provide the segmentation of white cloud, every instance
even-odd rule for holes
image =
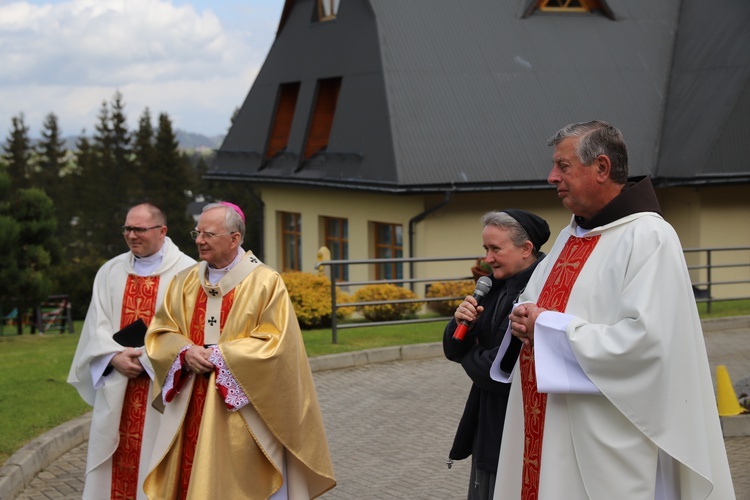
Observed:
[[[225,132],[234,109],[241,104],[270,46],[283,2],[276,0],[278,10],[269,13],[265,0],[256,0],[257,10],[241,11],[247,18],[245,23],[224,22],[210,9],[196,10],[192,5],[164,0],[70,0],[40,3],[20,2],[0,2],[0,131],[9,129],[11,117],[23,112],[34,136],[39,130],[47,113],[55,112],[65,135],[78,135],[82,128],[92,131],[103,99],[109,101],[118,89],[123,95],[130,128],[134,127],[144,108],[148,107],[155,118],[161,111],[169,114],[175,128],[210,134]]]

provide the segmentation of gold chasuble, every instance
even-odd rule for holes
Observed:
[[[150,380],[145,371],[140,376],[128,380],[124,398],[119,428],[120,440],[112,461],[111,499],[131,499],[137,497],[139,467],[143,429],[149,397],[148,391]],[[139,276],[130,274],[127,279],[123,299],[120,328],[124,328],[140,318],[148,326],[155,312],[159,282],[159,276]]]
[[[155,371],[153,404],[163,415],[144,489],[149,498],[169,500],[180,498],[203,500],[209,498],[266,499],[284,486],[290,499],[315,498],[336,485],[316,393],[299,326],[283,281],[277,272],[260,263],[249,251],[243,258],[216,286],[206,282],[206,262],[178,274],[171,283],[161,308],[157,312],[146,335],[146,349]],[[182,353],[187,346],[216,344],[224,364],[206,377],[175,368],[182,366]],[[239,399],[216,381],[218,371],[228,372],[250,402],[236,410],[230,402]],[[161,390],[166,386],[169,391],[165,398]]]
[[[534,500],[538,498],[541,457],[547,394],[537,392],[537,384],[533,348],[523,347],[519,357],[524,413],[524,424],[525,440],[523,466],[522,500]],[[573,287],[586,261],[591,254],[599,239],[600,235],[588,238],[570,237],[553,267],[541,291],[537,304],[540,307],[553,311],[564,312]]]
[[[177,449],[182,449],[180,460],[181,464],[179,469],[180,475],[178,498],[183,499],[187,497],[191,475],[206,396],[208,389],[208,381],[206,377],[197,377],[193,385],[192,395],[189,403],[182,435],[177,437],[184,442]],[[207,295],[201,288],[190,326],[190,340],[198,345],[204,345],[204,326],[206,318]],[[222,298],[220,326],[220,330],[223,329],[226,316],[232,305],[234,289]]]

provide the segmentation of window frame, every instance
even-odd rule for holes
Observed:
[[[374,233],[373,248],[375,258],[403,258],[403,224],[375,222],[373,224]],[[375,280],[381,280],[396,281],[404,279],[403,272],[403,263],[380,263],[375,265]],[[381,241],[381,228],[387,228],[388,230],[390,243],[385,243]],[[381,255],[382,250],[390,251],[392,255],[389,257]],[[386,276],[390,274],[390,277]]]
[[[302,271],[302,266],[301,251],[302,241],[301,214],[292,212],[279,212],[281,248],[281,262],[283,271]],[[294,262],[288,262],[290,256]],[[290,243],[294,248],[290,249]]]
[[[329,250],[331,254],[331,260],[348,260],[348,219],[337,217],[322,216],[323,222],[324,234],[323,236],[324,244]],[[349,282],[349,265],[341,265],[331,266],[331,275],[336,281]],[[332,235],[330,229],[330,223],[337,224],[339,235]],[[338,244],[336,247],[332,243]]]

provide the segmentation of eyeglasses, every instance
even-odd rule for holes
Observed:
[[[126,226],[122,226],[121,231],[123,235],[127,235],[130,231],[138,235],[142,235],[147,231],[152,229],[159,228],[163,227],[163,225],[157,225],[149,227],[144,228],[142,227]]]
[[[189,233],[193,240],[197,240],[198,236],[202,236],[204,240],[209,240],[216,237],[233,234],[233,232],[223,233],[202,232],[196,231],[198,230],[194,230]]]

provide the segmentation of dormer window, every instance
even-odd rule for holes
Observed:
[[[275,114],[268,143],[266,154],[266,158],[270,159],[280,152],[286,150],[297,101],[300,85],[299,81],[280,85]]]
[[[597,7],[598,2],[594,0],[540,0],[538,6],[539,10],[546,11],[551,11],[555,12],[559,11],[578,12],[589,12]]]
[[[325,21],[332,20],[336,18],[340,2],[340,0],[317,0],[318,10],[318,21]]]
[[[607,4],[606,0],[528,0],[522,17],[527,17],[538,11],[548,13],[592,13],[597,12],[602,14],[606,17],[613,20],[615,19],[614,14]]]
[[[306,144],[304,152],[304,158],[308,159],[316,153],[327,149],[334,118],[338,96],[342,80],[340,76],[336,78],[323,79],[318,81],[317,95],[308,131]]]

